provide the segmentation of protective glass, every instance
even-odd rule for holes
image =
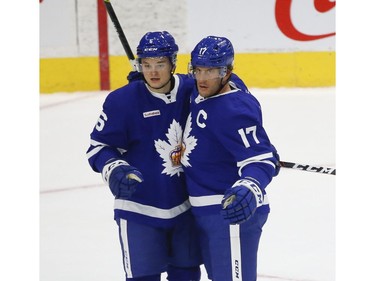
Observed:
[[[138,72],[142,72],[144,73],[158,71],[164,71],[169,70],[170,66],[170,63],[168,59],[165,59],[165,57],[160,57],[162,58],[147,58],[147,61],[139,59],[137,59],[136,63],[136,67]]]
[[[188,73],[198,80],[204,80],[222,78],[227,74],[227,68],[226,66],[218,67],[211,67],[213,68],[207,67],[198,67],[200,66],[193,67],[190,62],[188,65]]]

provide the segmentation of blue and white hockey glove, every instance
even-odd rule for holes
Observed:
[[[221,214],[223,215],[224,219],[229,220],[229,224],[239,224],[249,219],[255,212],[257,208],[263,204],[264,197],[261,189],[255,181],[248,179],[240,179],[231,188],[226,191],[221,203],[222,207]]]
[[[128,73],[127,79],[129,83],[140,80],[143,80],[143,74],[140,72],[136,71],[132,71]]]
[[[144,181],[143,176],[135,167],[129,165],[126,161],[122,160],[114,159],[110,159],[103,168],[102,173],[103,179],[109,186],[111,191],[116,198],[125,199],[129,199],[135,191],[138,184]]]

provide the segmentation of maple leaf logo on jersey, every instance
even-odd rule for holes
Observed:
[[[176,174],[179,176],[182,171],[181,160],[181,156],[183,153],[184,148],[182,144],[182,129],[180,124],[174,120],[173,120],[170,126],[166,135],[169,141],[158,140],[154,142],[157,151],[164,162],[163,165],[165,167],[162,173],[172,176]]]
[[[186,167],[191,167],[191,165],[189,162],[189,156],[190,154],[194,149],[197,144],[197,140],[194,136],[190,136],[191,131],[192,119],[191,114],[189,114],[186,124],[185,129],[183,136],[183,144],[184,148],[183,153],[181,159],[181,163]]]

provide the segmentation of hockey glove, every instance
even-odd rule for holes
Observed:
[[[126,161],[115,159],[110,159],[107,163],[103,168],[102,173],[103,179],[109,186],[111,191],[116,198],[125,199],[129,199],[135,191],[138,184],[144,181],[143,176],[135,167],[129,165]]]
[[[140,72],[136,71],[132,71],[128,73],[127,79],[129,83],[140,80],[143,80],[143,74]]]
[[[254,214],[257,208],[263,204],[264,197],[261,188],[253,180],[247,179],[241,179],[236,182],[232,187],[233,188],[227,190],[221,203],[222,207],[221,214],[223,215],[224,219],[228,220],[230,224],[239,224],[246,221]]]

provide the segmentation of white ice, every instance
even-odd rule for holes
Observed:
[[[89,135],[101,110],[101,106],[108,91],[93,92],[42,94],[40,100],[40,281],[124,281],[116,224],[113,220],[113,198],[108,188],[103,183],[100,175],[90,170],[85,153],[89,143]],[[258,269],[259,281],[335,281],[335,176],[283,168],[267,189],[271,206],[270,217],[264,228],[259,251]],[[262,104],[265,127],[273,143],[277,147],[282,160],[320,166],[335,167],[335,88],[307,88],[293,89],[250,89]],[[208,280],[203,267],[202,281]]]

